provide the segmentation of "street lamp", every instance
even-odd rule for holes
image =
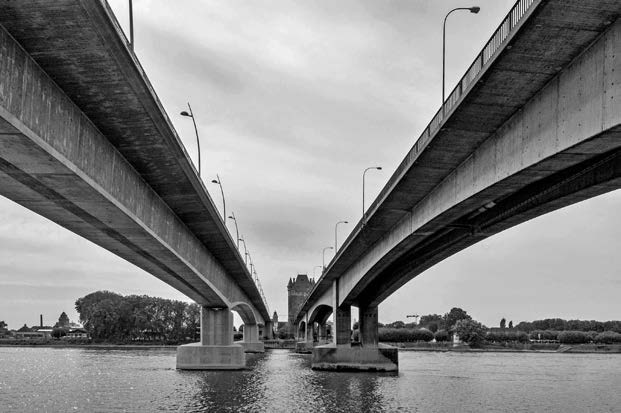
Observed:
[[[133,51],[134,48],[134,36],[133,15],[133,4],[132,0],[129,0],[129,14],[130,34],[130,46]]]
[[[239,251],[239,236],[238,225],[235,217],[233,211],[230,216],[228,218],[234,221],[236,230],[236,233],[237,247]]]
[[[245,256],[245,263],[247,266],[247,260],[248,254],[246,244],[244,239],[240,237],[239,236],[238,241],[240,241],[244,244]]]
[[[223,213],[222,213],[224,221],[226,218],[226,211],[225,198],[222,185],[221,182],[221,178],[220,180],[218,173],[217,175],[217,179],[213,179],[211,182],[220,186],[222,198],[223,206]]]
[[[327,247],[323,248],[322,255],[323,271],[325,271],[325,251],[330,249],[334,249],[334,248],[330,246],[331,247]]]
[[[364,170],[363,175],[362,196],[362,220],[363,226],[365,223],[365,217],[366,213],[365,206],[365,176],[368,170],[382,170],[382,166],[377,166],[375,167],[369,167]]]
[[[453,9],[447,13],[444,19],[443,28],[443,35],[442,66],[442,108],[443,118],[445,113],[444,109],[445,95],[445,59],[446,41],[445,37],[446,27],[446,22],[449,15],[455,11],[460,10],[467,10],[474,14],[476,14],[480,11],[480,7],[474,6],[475,7],[464,8],[462,7]]]
[[[337,250],[338,252],[337,237],[337,229],[339,224],[348,224],[348,221],[338,221],[335,225],[335,244],[334,246],[335,254]]]
[[[316,277],[316,272],[314,271],[318,268],[323,269],[323,267],[318,265],[314,267],[313,270],[313,277]]]
[[[193,113],[189,101],[188,104],[189,112],[185,111],[180,112],[180,115],[192,118],[193,123],[194,125],[197,142],[198,156],[198,168],[199,178],[201,175],[201,159],[200,142],[197,127]],[[132,46],[133,44],[133,39],[132,41]]]

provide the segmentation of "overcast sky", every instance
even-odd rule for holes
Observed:
[[[361,173],[366,166],[382,165],[384,170],[367,174],[368,205],[389,178],[441,104],[442,18],[452,7],[482,6],[478,15],[458,11],[449,18],[447,34],[447,91],[453,87],[513,4],[514,0],[441,1],[433,0],[185,1],[181,2],[134,0],[135,51],[188,151],[196,163],[196,144],[191,120],[177,115],[191,101],[201,136],[203,178],[207,183],[219,173],[226,196],[227,212],[234,212],[250,251],[272,311],[276,310],[284,321],[287,311],[286,281],[300,272],[313,275],[314,267],[322,264],[322,248],[334,244],[334,223],[346,219],[353,224],[340,226],[339,237],[343,241],[361,214]],[[515,322],[551,317],[609,320],[621,318],[619,245],[621,193],[617,191],[533,220],[497,235],[455,255],[411,281],[379,306],[380,321],[404,320],[407,314],[444,313],[456,305],[491,327],[504,317]],[[101,288],[125,294],[144,294],[186,300],[182,294],[136,267],[4,198],[0,198],[0,316],[13,328],[37,323],[41,312],[47,324],[53,324],[63,310],[76,322],[75,299]],[[120,22],[127,29],[127,0],[110,0]],[[213,200],[221,207],[219,188],[208,183]]]

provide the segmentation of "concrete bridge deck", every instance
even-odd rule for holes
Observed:
[[[0,5],[0,193],[137,265],[185,294],[203,306],[206,320],[211,309],[235,309],[246,323],[252,325],[269,323],[270,314],[227,229],[145,74],[106,2],[96,0],[18,1],[1,0]],[[219,342],[232,344],[232,330],[224,334]],[[233,323],[226,317],[217,323]],[[249,334],[257,338],[250,327]]]
[[[350,305],[361,307],[360,322],[368,316],[371,326],[377,319],[377,305],[408,281],[443,259],[489,236],[539,215],[599,194],[621,187],[621,127],[621,66],[618,56],[621,49],[621,3],[612,0],[576,1],[550,0],[519,0],[402,162],[367,212],[366,219],[359,222],[318,281],[297,317],[296,323],[304,322],[308,330],[315,321],[314,316],[326,319],[326,311],[344,313],[336,316],[348,318]],[[336,320],[337,343],[340,323],[343,336],[349,333],[349,324]]]

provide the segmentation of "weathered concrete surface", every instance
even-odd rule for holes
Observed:
[[[240,345],[244,348],[244,352],[249,353],[262,353],[265,351],[263,342],[259,342],[259,327],[255,324],[244,324],[243,333],[243,341],[237,342],[235,343]]]
[[[220,216],[174,130],[155,93],[105,2],[82,0],[18,2],[0,0],[0,193],[135,264],[182,292],[204,307],[229,309],[236,307],[245,321],[262,325],[270,316],[258,290]],[[221,366],[222,349],[212,350],[191,346],[180,350],[182,366],[186,366],[188,357],[198,357],[201,365],[210,365],[204,360],[213,353],[213,366]],[[232,331],[202,331],[203,345],[226,346],[232,343]],[[236,346],[230,356],[234,369],[238,362]],[[223,345],[218,334],[231,335]]]
[[[245,367],[244,347],[233,342],[233,314],[228,308],[217,309],[209,308],[202,306],[200,315],[201,327],[201,342],[178,346],[177,351],[177,369],[203,370],[240,369]]]
[[[103,2],[67,0],[55,2],[26,2],[0,1],[0,95],[0,193],[136,264],[204,305],[227,306],[234,301],[248,302],[264,317],[269,317],[255,285],[204,187],[198,178],[177,136],[134,55],[130,52],[110,11]]]
[[[264,353],[265,351],[265,347],[263,342],[252,342],[239,341],[235,342],[236,345],[240,345],[243,349],[245,353]]]
[[[246,368],[246,362],[244,350],[242,346],[236,344],[219,346],[215,345],[204,346],[199,343],[190,344],[179,346],[177,350],[177,355],[176,368],[184,370],[239,370]]]
[[[621,146],[621,60],[618,52],[621,47],[621,23],[615,20],[621,13],[621,2],[601,0],[586,2],[550,0],[536,2],[531,14],[507,40],[439,124],[427,130],[408,154],[370,209],[366,226],[358,225],[320,279],[300,313],[301,318],[338,282],[338,305],[375,306],[406,282],[441,260],[493,234],[542,214],[621,187],[621,162],[618,157]]]
[[[398,372],[398,350],[399,349],[381,344],[377,347],[365,347],[361,346],[345,347],[340,347],[333,345],[315,347],[312,351],[312,359],[311,368],[317,370],[348,371]]]
[[[300,341],[296,342],[295,352],[297,353],[306,354],[311,354],[314,347],[314,343],[311,339],[311,341]]]

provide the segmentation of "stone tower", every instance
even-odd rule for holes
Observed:
[[[295,336],[296,332],[296,327],[294,323],[296,316],[308,295],[315,284],[315,279],[309,279],[306,274],[298,274],[296,278],[290,279],[287,287],[288,291],[288,324],[289,328],[288,330],[291,335]]]

